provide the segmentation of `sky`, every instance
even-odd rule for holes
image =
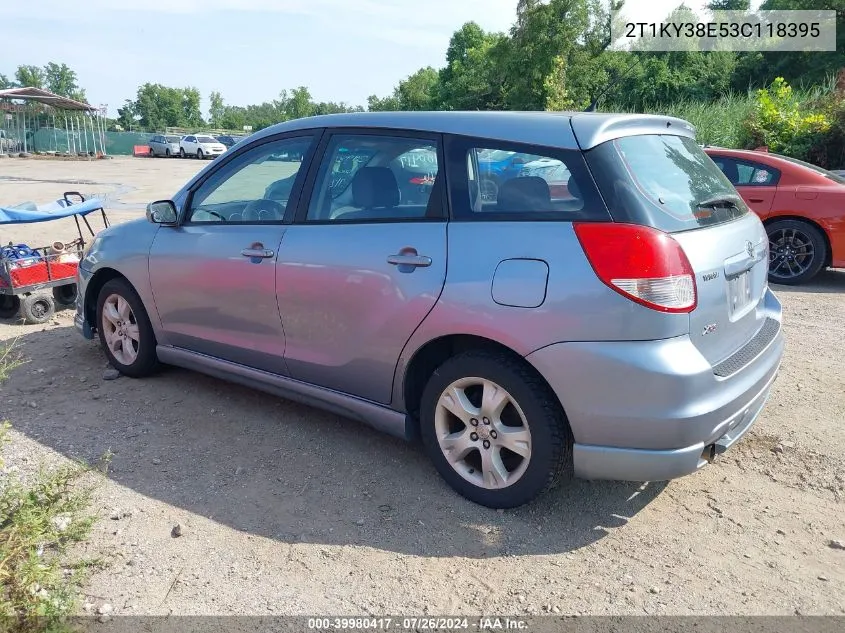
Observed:
[[[203,111],[207,111],[209,92],[219,90],[227,104],[244,105],[273,100],[281,90],[306,85],[315,100],[365,105],[368,94],[387,95],[400,80],[426,65],[442,67],[450,36],[465,22],[473,20],[489,31],[507,31],[514,21],[517,0],[86,0],[77,3],[66,0],[0,0],[0,30],[3,34],[0,72],[11,77],[19,64],[65,63],[75,70],[91,104],[107,104],[112,117],[126,99],[134,99],[138,86],[146,82],[197,87],[203,98]],[[624,14],[638,21],[661,20],[681,0],[627,0]],[[687,0],[686,5],[699,10],[705,0]]]

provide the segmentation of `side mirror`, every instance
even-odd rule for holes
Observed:
[[[512,159],[512,165],[523,165],[527,163],[527,162],[524,157],[517,156]]]
[[[162,200],[149,203],[146,210],[146,216],[149,222],[157,224],[168,225],[175,225],[178,220],[178,213],[175,204],[170,200]]]

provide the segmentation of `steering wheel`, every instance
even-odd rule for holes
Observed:
[[[225,222],[228,220],[223,216],[215,211],[205,209],[201,209],[206,213],[207,213],[212,216],[220,219],[221,222]]]
[[[265,199],[260,199],[249,202],[243,210],[243,222],[272,221],[282,221],[284,217],[285,207],[273,200]]]

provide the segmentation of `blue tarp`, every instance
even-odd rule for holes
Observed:
[[[32,223],[50,221],[75,215],[86,215],[103,207],[103,203],[97,197],[82,202],[69,205],[63,198],[47,205],[24,204],[13,207],[0,207],[0,225],[9,224]]]

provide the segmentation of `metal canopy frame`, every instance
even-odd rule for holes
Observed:
[[[48,122],[46,129],[53,128],[53,147],[46,149],[48,153],[60,154],[58,136],[56,129],[58,115],[63,120],[67,144],[67,154],[79,156],[89,156],[106,155],[105,140],[106,125],[103,111],[94,106],[38,88],[29,87],[0,90],[0,115],[5,115],[0,123],[0,127],[6,125],[6,130],[15,136],[13,145],[8,134],[5,143],[0,143],[0,152],[28,152],[37,150],[28,140],[28,132],[43,129],[40,123],[42,116]],[[43,106],[40,112],[33,113],[31,108],[26,107],[30,103],[37,103]],[[52,127],[48,124],[52,118]]]

